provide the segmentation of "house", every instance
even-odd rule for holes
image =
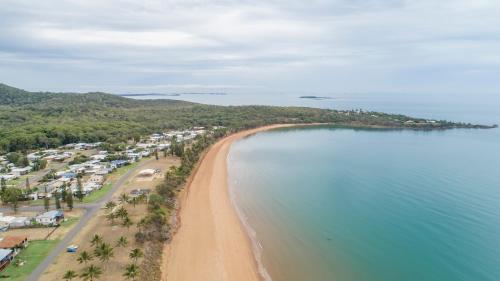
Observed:
[[[54,211],[49,211],[37,216],[35,219],[37,223],[47,226],[57,226],[59,225],[61,220],[64,219],[64,214],[62,211],[58,210],[52,210]]]
[[[95,190],[100,189],[102,186],[102,184],[93,182],[87,182],[83,185],[82,189],[82,193],[85,195],[89,194],[90,193]]]
[[[143,195],[147,196],[150,192],[150,189],[144,189],[138,188],[140,189],[134,189],[130,192],[130,196],[133,197],[138,197],[142,195]]]
[[[0,174],[0,179],[3,179],[7,181],[15,179],[19,177],[19,176],[11,174]]]
[[[89,183],[93,183],[102,184],[104,181],[104,177],[100,175],[95,175],[95,174],[93,175],[89,178],[87,182]]]
[[[21,168],[12,168],[11,171],[12,174],[15,175],[19,176],[28,174],[32,169],[32,167],[28,166],[27,167]]]
[[[0,271],[3,271],[10,263],[14,257],[13,256],[13,252],[12,250],[0,249]]]
[[[107,155],[105,154],[95,154],[97,155],[93,155],[89,157],[94,160],[98,160],[101,161],[106,159]]]
[[[127,165],[129,162],[125,160],[113,160],[115,161],[111,161],[111,167],[113,168],[117,168]]]
[[[106,168],[102,168],[104,169],[97,170],[95,173],[95,175],[105,176],[106,175],[110,173],[111,172],[110,169]]]
[[[5,225],[7,225],[7,228],[17,228],[29,226],[31,225],[31,220],[27,217],[19,217],[5,216],[2,214],[0,214],[0,224]]]
[[[67,172],[63,174],[62,173],[62,177],[68,179],[72,179],[77,177],[77,174],[73,172]]]
[[[22,249],[26,248],[28,244],[28,240],[27,236],[6,236],[0,238],[0,249],[11,250],[13,251],[13,256],[15,257]]]
[[[28,160],[32,162],[40,159],[41,157],[41,156],[38,152],[36,153],[32,153],[27,155]]]

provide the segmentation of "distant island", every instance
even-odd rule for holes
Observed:
[[[331,97],[323,96],[312,96],[309,95],[305,96],[301,96],[298,98],[304,99],[308,99],[321,100],[332,99]]]

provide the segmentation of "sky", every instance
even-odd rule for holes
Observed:
[[[32,91],[50,91],[134,93],[212,92],[269,94],[290,93],[312,93],[316,94],[385,92],[404,93],[496,93],[500,85],[500,0],[330,0],[264,0],[181,0],[80,0],[60,1],[2,0],[0,11],[0,82]]]

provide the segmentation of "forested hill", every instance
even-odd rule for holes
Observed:
[[[131,108],[131,107],[157,105],[159,103],[163,106],[173,105],[171,106],[187,105],[191,103],[174,100],[157,100],[153,101],[149,100],[136,100],[116,95],[98,92],[81,94],[79,93],[61,93],[39,92],[30,92],[3,84],[0,83],[0,105],[4,105],[17,107],[22,106],[28,106],[32,105],[38,108],[49,108],[65,107],[75,105],[79,106],[84,105],[93,107],[97,106]]]
[[[0,152],[13,151],[25,151],[30,149],[55,147],[66,143],[103,141],[118,143],[143,135],[170,129],[182,129],[194,126],[224,126],[236,129],[248,128],[275,123],[309,123],[313,122],[332,123],[340,126],[427,129],[441,129],[462,127],[473,128],[482,128],[487,126],[480,126],[442,121],[435,121],[374,112],[354,111],[342,111],[297,107],[253,106],[222,106],[206,105],[174,100],[136,100],[105,93],[89,93],[83,94],[69,93],[30,92],[0,84]]]

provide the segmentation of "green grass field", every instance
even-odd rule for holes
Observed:
[[[25,261],[24,266],[17,267],[13,264],[10,265],[0,274],[4,276],[9,276],[6,280],[15,281],[22,281],[26,279],[29,275],[36,267],[48,254],[57,244],[60,240],[35,240],[29,242],[29,246],[20,253],[15,259]]]
[[[84,197],[82,202],[85,203],[91,203],[95,202],[101,198],[111,190],[112,186],[112,184],[110,183],[106,183],[101,189],[93,191],[89,195]],[[77,200],[75,200],[75,203],[79,201]]]

